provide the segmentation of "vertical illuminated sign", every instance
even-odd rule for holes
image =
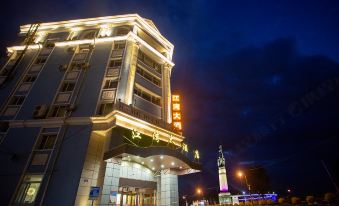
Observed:
[[[181,102],[180,95],[175,94],[173,95],[172,96],[172,122],[174,129],[181,133],[182,131],[182,117],[181,106]]]

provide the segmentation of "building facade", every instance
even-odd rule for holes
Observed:
[[[8,60],[0,71],[0,149],[0,177],[2,185],[0,199],[1,205],[165,205],[178,205],[178,176],[198,172],[200,168],[198,152],[194,151],[195,161],[190,155],[182,135],[180,121],[173,125],[172,118],[182,118],[172,115],[172,97],[170,83],[171,72],[174,65],[172,58],[174,46],[163,36],[151,21],[136,14],[113,16],[25,25],[21,26],[18,40],[15,45],[8,47]],[[180,110],[177,96],[175,96],[176,103],[175,108]]]

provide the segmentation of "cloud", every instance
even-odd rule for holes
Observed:
[[[324,81],[338,74],[339,64],[324,56],[304,56],[297,51],[295,38],[283,38],[268,43],[261,47],[248,47],[240,49],[231,54],[209,60],[195,62],[190,60],[178,62],[173,74],[175,88],[183,92],[184,105],[190,105],[184,108],[185,122],[185,132],[197,145],[204,145],[213,141],[218,142],[213,144],[224,143],[227,149],[235,147],[245,137],[254,133],[259,129],[275,120],[275,118],[288,112],[288,106]],[[318,128],[308,129],[309,125],[316,123],[318,117],[330,115],[335,107],[329,108],[317,108],[317,104],[314,104],[314,111],[311,118],[306,121],[301,118],[295,123],[301,126],[298,130],[300,136],[285,137],[290,140],[304,137],[316,132],[324,131],[324,125],[333,124],[331,120],[324,121]],[[281,127],[278,132],[285,132],[285,126],[289,127],[291,122]],[[272,131],[268,136],[274,136],[276,131]],[[206,150],[212,150],[215,148],[207,147]],[[339,119],[338,115],[333,118]],[[322,100],[326,102],[326,97]]]

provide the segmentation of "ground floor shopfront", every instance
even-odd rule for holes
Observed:
[[[191,161],[181,152],[172,148],[157,146],[146,148],[128,144],[121,144],[110,149],[106,149],[102,148],[106,145],[101,143],[106,141],[98,135],[93,135],[90,142],[82,173],[75,204],[80,206],[85,205],[91,205],[92,203],[88,196],[91,185],[100,187],[100,195],[97,199],[93,201],[93,205],[108,206],[116,205],[121,206],[179,206],[178,176],[197,172],[201,169],[199,164]],[[100,152],[100,151],[105,150],[104,155]]]
[[[126,206],[124,205],[133,206],[155,206],[156,204],[156,190],[147,188],[124,187],[119,187],[119,191],[117,195],[116,201],[116,205],[119,206]]]

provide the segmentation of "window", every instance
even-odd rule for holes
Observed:
[[[89,50],[87,49],[82,49],[77,53],[76,53],[73,59],[73,61],[85,61],[86,58],[88,53],[89,53]]]
[[[82,30],[78,36],[73,39],[77,39],[80,40],[83,39],[91,39],[95,38],[96,34],[97,34],[97,30],[84,30],[83,32]]]
[[[57,138],[57,135],[55,134],[43,134],[41,135],[36,147],[37,150],[42,150],[53,149]]]
[[[9,105],[21,105],[23,102],[25,98],[25,96],[13,96],[9,102]]]
[[[28,83],[34,82],[36,80],[37,76],[35,75],[26,75],[23,80],[23,82]]]
[[[125,42],[116,42],[114,45],[114,49],[117,50],[124,49],[125,47]]]
[[[154,69],[160,74],[161,74],[161,65],[156,62],[152,59],[143,53],[144,52],[139,51],[138,54],[138,59],[150,67]]]
[[[61,88],[61,92],[70,92],[74,90],[75,84],[74,82],[64,82]]]
[[[120,58],[119,60],[111,60],[109,64],[109,67],[116,67],[121,66],[122,62]]]
[[[118,81],[114,80],[106,80],[105,82],[104,89],[108,89],[115,88],[117,87]]]
[[[44,46],[46,47],[44,48],[53,48],[55,45],[54,41],[48,40],[47,40]]]
[[[105,115],[109,113],[113,110],[113,103],[102,103],[101,105],[100,103],[98,114],[101,115]]]
[[[45,56],[41,56],[37,57],[37,59],[35,60],[35,64],[43,64],[47,61],[47,57]]]
[[[139,74],[149,81],[156,85],[160,87],[161,86],[160,79],[152,75],[148,72],[142,69],[141,67],[137,66],[137,70],[136,70],[138,74]]]
[[[37,195],[43,178],[43,175],[25,175],[25,176],[19,187],[19,189],[16,195],[15,202],[15,204],[26,205],[26,204],[33,205],[35,201]]]
[[[118,28],[116,34],[117,36],[121,36],[126,35],[129,33],[130,29],[128,28],[122,27],[124,28]]]
[[[65,106],[55,106],[52,111],[52,112],[51,116],[54,117],[64,117],[66,116],[68,111],[67,108],[69,107]]]
[[[135,94],[140,97],[159,106],[161,106],[161,98],[159,97],[157,97],[140,89],[140,88],[135,87],[134,91],[134,95]]]
[[[71,71],[78,71],[82,69],[81,65],[78,64],[74,62],[71,64],[70,70],[71,68]]]

